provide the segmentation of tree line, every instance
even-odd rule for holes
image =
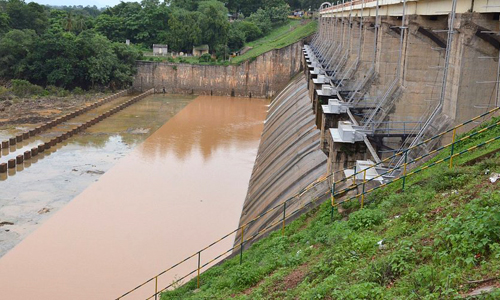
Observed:
[[[88,89],[97,86],[102,86],[119,88],[130,84],[135,73],[135,61],[142,58],[142,50],[150,49],[153,44],[168,44],[170,50],[177,52],[190,52],[195,45],[208,44],[213,54],[219,56],[223,53],[239,50],[247,42],[252,41],[268,34],[273,28],[286,22],[291,9],[316,4],[310,0],[230,0],[226,1],[206,0],[143,0],[139,2],[122,2],[116,6],[104,8],[75,6],[54,7],[44,6],[32,2],[27,3],[23,0],[0,0],[0,80],[24,79],[41,86],[51,85],[70,89],[77,87]],[[124,43],[127,39],[133,43],[129,47]],[[231,23],[229,17],[236,19]]]

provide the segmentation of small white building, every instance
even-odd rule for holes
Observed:
[[[164,56],[168,55],[168,45],[157,44],[153,44],[153,55],[156,56]]]

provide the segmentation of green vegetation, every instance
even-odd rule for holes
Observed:
[[[60,97],[66,97],[71,94],[76,95],[81,95],[86,94],[84,90],[78,87],[75,88],[71,91],[65,89],[60,87],[49,85],[44,88],[38,85],[32,84],[28,81],[24,80],[15,79],[11,81],[11,88],[0,87],[0,101],[2,100],[15,99],[16,97],[23,98],[31,98],[35,99],[49,96]]]
[[[310,35],[315,32],[317,25],[315,21],[306,22],[298,20],[288,20],[285,24],[274,29],[270,33],[264,37],[249,43],[245,44],[245,47],[250,47],[251,49],[242,55],[231,58],[230,61],[222,61],[212,58],[208,55],[199,58],[197,57],[178,57],[174,58],[170,57],[147,57],[144,59],[150,61],[163,62],[180,63],[197,64],[220,65],[239,64],[245,61],[254,59],[262,54],[271,50],[283,48],[296,42]]]
[[[253,42],[248,43],[245,46],[253,48],[242,55],[233,58],[231,62],[234,64],[240,63],[249,59],[253,59],[266,52],[275,49],[279,49],[288,46],[312,34],[316,31],[317,23],[315,22],[303,23],[300,21],[295,20],[289,22],[289,23],[274,30],[267,36]]]
[[[86,89],[100,87],[121,88],[130,84],[135,74],[135,62],[142,57],[142,53],[134,47],[128,47],[123,43],[112,42],[100,33],[93,30],[94,19],[90,13],[95,11],[82,9],[65,11],[42,6],[32,2],[28,4],[21,0],[0,0],[0,47],[0,82],[16,79],[26,80],[33,84],[45,87],[52,85],[66,89],[71,89],[78,87]]]
[[[244,253],[242,266],[236,257],[206,271],[201,277],[201,287],[196,290],[196,280],[191,280],[178,289],[162,294],[161,299],[416,299],[456,299],[485,284],[499,287],[500,263],[500,196],[499,181],[492,183],[488,180],[492,173],[500,173],[500,154],[495,153],[500,147],[500,142],[496,141],[454,159],[454,167],[449,169],[448,163],[440,164],[407,178],[405,191],[401,191],[401,181],[370,194],[364,209],[360,209],[358,201],[343,204],[343,215],[336,212],[332,221],[330,214],[330,203],[325,203],[286,226],[284,237],[279,231],[257,242]],[[500,125],[461,142],[454,149],[461,151],[500,135]],[[495,289],[491,294],[473,299],[500,299],[500,289]],[[449,149],[437,156],[431,162],[449,156]]]
[[[68,89],[79,87],[84,89],[97,88],[122,88],[130,84],[135,74],[135,62],[143,57],[143,50],[150,52],[154,44],[167,44],[172,53],[191,53],[194,46],[208,45],[210,53],[216,59],[178,58],[178,62],[200,63],[210,64],[218,62],[225,65],[231,53],[239,51],[247,43],[256,47],[244,59],[251,59],[268,50],[285,46],[310,32],[314,25],[301,27],[297,24],[289,24],[288,17],[291,13],[290,5],[284,0],[223,1],[211,0],[143,0],[139,2],[122,2],[115,6],[100,10],[96,7],[84,7],[80,6],[60,7],[43,6],[33,2],[27,3],[23,0],[0,0],[0,82],[7,82],[13,79],[20,79],[44,87],[51,85]],[[289,26],[298,28],[287,36],[284,32]],[[307,5],[308,1],[295,1],[294,5]],[[266,36],[271,36],[261,41],[255,41]],[[127,39],[132,45],[124,45]],[[236,63],[244,60],[237,57]],[[160,58],[146,58],[155,61]]]

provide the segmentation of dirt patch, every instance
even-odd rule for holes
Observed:
[[[296,288],[303,280],[307,273],[308,264],[304,264],[295,269],[285,277],[281,280],[277,281],[276,283],[272,285],[271,289],[269,291],[269,295],[287,291]]]
[[[0,227],[8,225],[14,225],[14,223],[10,222],[0,222]]]
[[[297,287],[299,283],[301,283],[306,275],[307,273],[307,265],[303,265],[293,271],[289,274],[283,279],[283,290],[293,289]]]
[[[85,95],[73,95],[66,97],[45,97],[36,99],[22,98],[11,100],[0,101],[0,127],[3,126],[25,124],[35,124],[49,121],[67,112],[75,110],[97,100],[105,97],[105,94],[99,93],[90,93]]]

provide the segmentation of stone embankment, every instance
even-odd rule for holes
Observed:
[[[16,165],[22,165],[25,161],[37,156],[42,153],[49,150],[58,144],[96,124],[101,121],[110,116],[141,100],[147,96],[154,93],[153,88],[144,93],[132,98],[101,114],[65,132],[45,143],[39,144],[38,146],[24,152],[24,153],[17,155],[15,159],[10,159],[6,162],[0,163],[0,173],[6,173],[10,169],[16,168]],[[60,124],[85,113],[113,100],[128,94],[129,91],[124,91],[100,100],[90,105],[49,122],[1,143],[1,149],[9,149],[17,144],[22,142]]]

